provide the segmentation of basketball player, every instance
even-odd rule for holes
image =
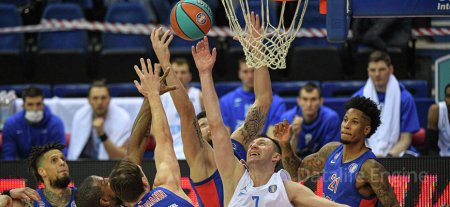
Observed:
[[[266,116],[269,107],[263,107],[259,105],[261,100],[257,100],[253,106],[249,111],[246,118],[246,123],[241,127],[243,130],[233,133],[232,137],[237,134],[242,135],[250,135],[257,138],[248,143],[247,160],[247,166],[243,165],[233,154],[232,142],[229,134],[224,124],[221,114],[218,97],[214,89],[214,85],[212,77],[213,61],[206,61],[210,64],[199,64],[198,56],[210,57],[208,42],[205,40],[199,42],[193,51],[193,55],[196,60],[204,96],[204,103],[212,137],[213,144],[215,148],[214,156],[217,167],[223,182],[224,198],[224,206],[308,206],[343,206],[317,196],[310,190],[304,186],[289,180],[289,175],[283,170],[275,173],[275,168],[281,157],[281,149],[277,141],[270,138],[259,135]],[[251,39],[261,32],[259,25],[259,17],[252,14],[250,17],[253,29],[250,30],[252,34],[248,37],[251,43],[260,44]],[[255,73],[261,73],[260,77],[254,79],[265,83],[270,83],[270,79],[267,67],[255,69]],[[260,90],[267,91],[265,100],[271,100],[271,84],[262,84],[255,87],[255,94]],[[248,123],[257,124],[257,126],[252,126]],[[249,122],[249,120],[253,119],[258,121]],[[213,49],[213,57],[215,52]]]
[[[43,183],[45,187],[37,190],[41,200],[34,200],[33,202],[35,207],[42,206],[71,206],[75,205],[74,198],[77,189],[74,187],[68,187],[71,180],[69,173],[69,168],[67,164],[66,159],[62,151],[66,146],[59,144],[48,144],[46,145],[33,147],[28,160],[30,164],[30,169],[36,178],[38,182]],[[28,200],[24,205],[26,206],[30,206]]]
[[[78,187],[78,190],[75,196],[75,202],[78,207],[116,207],[121,206],[122,202],[111,189],[109,179],[94,175],[92,175],[83,180]],[[132,159],[136,164],[140,165],[145,151],[147,140],[143,137],[148,137],[147,133],[149,132],[152,118],[148,100],[144,98],[142,105],[133,125],[129,142],[127,153],[128,159]],[[160,93],[166,92],[164,90]]]
[[[376,157],[372,151],[365,146],[366,139],[374,133],[380,124],[380,112],[376,104],[368,98],[358,96],[350,99],[345,105],[346,113],[341,124],[341,143],[337,142],[331,142],[324,146],[316,153],[309,155],[302,162],[293,152],[289,141],[291,134],[289,123],[286,121],[276,125],[276,136],[281,144],[283,152],[282,157],[283,161],[283,165],[292,175],[296,175],[298,169],[300,170],[299,179],[304,180],[313,175],[319,174],[323,172],[323,191],[325,197],[338,203],[346,204],[352,206],[376,206],[379,200],[383,206],[395,207],[399,205],[393,190],[388,181],[387,171],[380,163],[376,161]]]
[[[167,85],[176,85],[179,89],[170,92],[176,108],[180,116],[181,130],[184,151],[187,162],[190,168],[190,180],[199,200],[200,206],[213,207],[224,206],[223,201],[223,190],[222,181],[217,168],[214,158],[214,150],[202,137],[203,134],[207,140],[210,133],[201,133],[198,122],[207,129],[207,119],[197,120],[196,118],[193,105],[189,100],[186,90],[174,74],[168,74],[167,79]],[[234,132],[231,136],[234,148],[234,154],[241,160],[246,160],[246,152],[244,146],[251,142],[262,129],[264,124],[265,119],[261,116],[246,119],[245,124]],[[267,69],[263,70],[255,71],[255,92],[256,96],[255,103],[251,110],[258,108],[261,112],[266,111],[270,108],[272,93],[270,79]],[[151,32],[151,40],[153,48],[162,66],[163,70],[170,67],[170,52],[168,47],[173,37],[170,33],[170,31],[166,31],[162,37],[160,37],[161,32],[160,28]],[[205,36],[203,41],[197,45],[197,49],[193,49],[193,56],[197,67],[202,68],[208,67],[212,68],[215,62],[216,54],[215,48],[210,55],[208,40]]]
[[[183,191],[180,185],[180,169],[173,148],[173,143],[166,117],[160,98],[160,89],[164,89],[164,81],[166,76],[170,70],[166,71],[161,79],[159,76],[160,70],[160,66],[156,63],[154,73],[149,59],[147,66],[141,58],[141,69],[135,65],[135,70],[141,82],[135,81],[135,85],[141,94],[142,94],[148,99],[152,117],[158,117],[152,120],[152,132],[156,140],[155,157],[156,173],[152,189],[149,184],[148,180],[139,165],[142,153],[137,154],[133,151],[139,151],[138,149],[143,146],[133,142],[128,145],[133,145],[128,151],[133,150],[127,158],[119,162],[113,169],[109,177],[110,185],[115,194],[124,202],[126,206],[147,206],[160,207],[164,206],[193,207],[192,202]]]

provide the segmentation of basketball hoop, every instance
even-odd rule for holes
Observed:
[[[307,8],[308,0],[296,0],[297,4],[293,20],[288,28],[285,27],[284,20],[285,4],[291,2],[288,0],[281,1],[281,10],[278,25],[272,25],[269,20],[269,9],[272,0],[260,0],[261,4],[261,11],[253,11],[259,13],[262,29],[258,41],[262,42],[263,54],[255,54],[254,49],[252,52],[252,45],[255,45],[245,38],[253,28],[248,17],[252,11],[250,10],[249,1],[256,1],[254,0],[221,0],[226,12],[228,18],[231,31],[234,32],[243,47],[244,53],[246,58],[246,62],[249,67],[256,68],[267,66],[272,69],[286,69],[286,56],[291,43],[295,38],[300,28]],[[234,3],[238,1],[239,2],[246,25],[240,25],[235,12],[235,7]],[[300,18],[298,18],[299,8],[303,6]]]

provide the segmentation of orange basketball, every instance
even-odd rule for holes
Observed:
[[[206,35],[210,30],[213,19],[212,12],[209,6],[204,2],[200,0],[180,0],[173,8],[171,12],[170,19],[171,26],[173,31],[180,37],[186,40],[194,40],[199,39]]]

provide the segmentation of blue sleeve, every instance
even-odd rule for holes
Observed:
[[[225,96],[220,99],[220,108],[222,116],[223,121],[226,126],[230,127],[231,131],[233,131],[233,127],[231,119],[230,114],[228,110],[228,103],[229,101],[225,98],[228,96]]]
[[[13,124],[11,120],[7,120],[4,125],[3,131],[2,133],[3,145],[2,143],[3,159],[6,160],[15,160],[17,152],[16,151],[16,144],[14,140],[15,140],[14,133],[15,130]]]
[[[65,145],[66,145],[66,146],[62,151],[65,156],[67,156],[67,148],[66,138],[64,126],[61,120],[57,117],[53,117],[53,124],[52,129],[50,133],[50,139],[51,139],[53,143],[59,143]]]
[[[232,147],[233,147],[234,154],[237,158],[238,160],[242,160],[246,161],[246,154],[247,154],[245,149],[243,145],[239,142],[233,139],[231,139],[232,143]]]
[[[400,132],[408,132],[413,133],[419,130],[420,126],[418,117],[415,103],[413,98],[411,94],[403,89],[401,96],[401,113],[400,128]]]

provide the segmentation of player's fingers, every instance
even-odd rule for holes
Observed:
[[[174,36],[172,35],[174,34],[170,35],[167,41],[166,41],[164,45],[167,46],[170,44]]]

